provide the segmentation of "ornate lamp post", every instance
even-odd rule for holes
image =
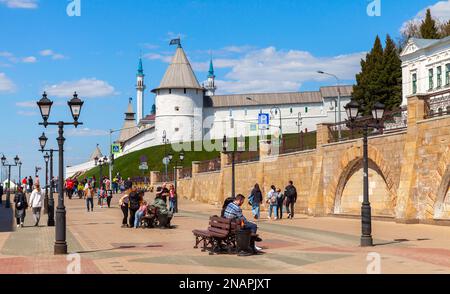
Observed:
[[[50,226],[55,226],[54,211],[54,200],[53,193],[54,189],[53,172],[53,153],[58,151],[57,150],[51,149],[45,149],[46,144],[48,140],[44,132],[39,139],[39,143],[41,148],[39,151],[43,153],[44,152],[49,152],[50,154],[49,158],[50,168],[50,189],[49,196],[46,195],[47,206],[48,220],[47,224],[50,228]],[[47,177],[47,171],[46,173],[46,179]],[[47,182],[46,185],[47,187]]]
[[[99,166],[99,171],[100,173],[98,183],[99,181],[99,189],[101,188],[102,182],[102,169],[103,165],[108,164],[108,158],[109,157],[105,156],[102,158],[95,157],[94,159],[95,161],[95,166]]]
[[[45,191],[44,208],[44,214],[48,214],[48,201],[49,197],[48,190],[48,165],[50,157],[50,156],[47,152],[44,156],[45,166]]]
[[[17,182],[20,187],[21,183],[21,171],[22,161],[19,161],[18,165],[19,169],[19,177],[18,182]]]
[[[340,123],[341,121],[341,97],[340,84],[340,80],[336,75],[322,71],[317,71],[317,73],[330,76],[335,78],[337,82],[338,97],[337,101],[338,115],[338,122]],[[341,125],[342,124],[338,124],[338,137],[340,141],[342,137]]]
[[[178,164],[183,162],[184,158],[184,152],[180,152],[179,154],[179,158],[175,160],[174,165],[174,181],[175,191],[177,191],[177,174]],[[178,212],[178,196],[177,194],[175,201],[175,212]],[[174,157],[173,156],[172,154],[169,154],[168,159],[169,157],[169,161],[172,161]]]
[[[358,122],[357,119],[360,105],[356,101],[352,101],[345,106],[345,108],[349,121],[350,128],[363,128],[363,201],[361,211],[362,226],[361,245],[363,247],[373,246],[372,230],[371,225],[372,222],[371,217],[371,208],[369,200],[368,164],[368,131],[369,127],[378,129],[382,129],[383,127],[381,122],[384,115],[385,106],[377,101],[372,111],[372,120],[368,121]]]
[[[56,210],[56,232],[55,236],[54,255],[67,254],[66,229],[66,210],[64,204],[64,192],[63,188],[64,170],[64,143],[65,139],[63,135],[65,125],[74,125],[76,129],[82,123],[78,121],[82,107],[84,102],[80,100],[75,92],[72,99],[68,103],[72,116],[74,122],[66,122],[62,121],[56,122],[48,122],[51,109],[53,102],[47,98],[47,94],[44,92],[43,97],[36,103],[39,107],[43,122],[38,124],[44,126],[45,128],[49,125],[53,125],[58,126],[58,139],[57,137],[59,155],[58,190],[58,206]]]
[[[235,189],[235,153],[238,152],[243,152],[245,149],[245,140],[243,136],[242,135],[238,138],[237,143],[238,147],[236,152],[234,146],[230,146],[228,140],[228,139],[225,134],[223,140],[223,153],[226,154],[231,154],[232,164],[232,187],[231,191],[232,195],[230,196],[234,197],[236,196]]]
[[[16,155],[15,159],[14,157],[14,163],[16,164],[8,164],[7,161],[6,157],[3,155],[1,159],[2,166],[7,167],[8,167],[8,186],[6,199],[5,208],[10,208],[10,199],[11,181],[11,167],[13,167],[18,166],[18,165],[20,161],[19,157]]]

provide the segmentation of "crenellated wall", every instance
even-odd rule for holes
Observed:
[[[436,220],[450,220],[450,115],[425,120],[425,101],[420,97],[410,97],[408,101],[408,129],[388,134],[369,137],[368,149],[369,161],[369,195],[372,207],[372,215],[391,218],[399,222],[432,222]],[[326,125],[320,124],[317,128],[317,146],[316,150],[273,156],[267,151],[268,143],[261,144],[260,161],[235,165],[236,192],[248,196],[255,183],[259,183],[265,196],[271,185],[284,189],[288,181],[292,180],[298,191],[297,211],[315,216],[336,215],[360,215],[363,189],[362,182],[362,139],[349,140],[338,143],[330,143],[330,134]],[[219,172],[199,173],[199,163],[193,163],[193,178],[179,180],[178,185],[179,196],[211,204],[221,204],[225,198],[231,195],[231,176],[230,155],[221,154],[222,168]]]

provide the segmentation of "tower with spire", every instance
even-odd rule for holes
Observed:
[[[115,142],[119,143],[123,143],[138,133],[138,129],[136,125],[135,118],[135,112],[133,111],[132,98],[129,98],[128,107],[127,105],[127,110],[125,113],[125,118],[123,126],[120,132],[119,139]]]
[[[215,76],[214,72],[213,61],[211,57],[210,64],[207,79],[205,87],[206,91],[206,96],[214,96],[217,88],[215,84]]]
[[[179,39],[171,40],[171,45],[178,45],[174,56],[159,86],[151,91],[156,94],[155,100],[156,104],[155,133],[156,143],[162,143],[163,134],[166,134],[166,138],[172,143],[179,142],[188,142],[201,140],[203,133],[202,123],[203,119],[203,100],[205,88],[201,87],[194,73],[187,57],[182,47]]]
[[[137,76],[136,91],[137,89],[137,112],[136,123],[139,124],[140,120],[142,120],[144,116],[144,92],[146,88],[144,81],[144,77],[145,77],[143,69],[142,58],[140,58],[138,67]]]

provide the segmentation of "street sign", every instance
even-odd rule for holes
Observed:
[[[121,147],[121,145],[119,144],[112,144],[111,148],[112,150],[112,154],[120,154],[122,152]]]
[[[139,166],[139,169],[142,170],[148,170],[148,164],[146,162],[142,162]]]
[[[261,130],[265,130],[269,129],[270,117],[268,113],[260,113],[258,117],[258,121],[259,129]]]
[[[164,157],[162,161],[164,165],[168,165],[170,161],[168,157]]]

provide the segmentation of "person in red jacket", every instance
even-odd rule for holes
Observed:
[[[67,179],[66,184],[66,189],[67,195],[69,199],[72,199],[73,189],[74,184],[72,180],[71,179]]]

